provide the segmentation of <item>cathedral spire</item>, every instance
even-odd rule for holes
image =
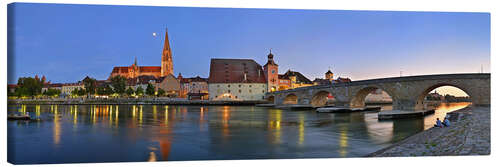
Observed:
[[[134,64],[136,67],[137,65],[137,57],[135,57]]]
[[[168,35],[168,29],[166,28],[164,45],[162,54],[161,69],[161,77],[166,76],[170,74],[173,74],[173,66],[171,49],[170,47]]]

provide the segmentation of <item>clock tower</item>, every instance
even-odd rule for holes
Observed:
[[[274,62],[273,57],[275,56],[271,53],[271,49],[268,55],[268,61],[264,66],[264,72],[267,82],[267,88],[268,92],[272,92],[278,90],[279,83],[278,74],[278,65]]]

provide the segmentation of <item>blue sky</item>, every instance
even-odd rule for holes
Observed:
[[[53,82],[76,82],[88,75],[100,79],[106,79],[114,66],[131,66],[136,56],[140,65],[160,65],[165,28],[168,27],[170,42],[173,53],[174,69],[175,74],[181,73],[186,77],[197,76],[208,77],[210,58],[251,58],[264,65],[271,47],[281,74],[289,69],[303,73],[309,78],[323,77],[330,66],[336,77],[349,77],[354,80],[399,76],[401,70],[404,75],[479,72],[482,64],[484,72],[490,72],[490,14],[486,13],[403,12],[316,10],[294,10],[211,8],[189,8],[167,7],[75,5],[49,4],[30,4],[19,3],[8,6],[8,29],[9,83],[16,83],[18,77],[40,75],[44,75]],[[154,38],[153,32],[160,34]]]

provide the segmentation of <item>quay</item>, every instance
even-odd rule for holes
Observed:
[[[141,104],[164,105],[250,105],[263,104],[267,101],[222,101],[200,100],[190,100],[178,98],[121,98],[99,99],[91,99],[79,98],[71,99],[57,98],[52,99],[9,99],[7,103],[12,105],[19,104],[28,104],[51,105],[121,105],[125,105],[129,104],[132,105]]]

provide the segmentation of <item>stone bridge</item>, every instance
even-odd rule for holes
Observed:
[[[309,105],[312,107],[320,107],[326,105],[329,93],[335,98],[334,102],[336,106],[354,107],[363,107],[365,98],[370,92],[377,89],[381,89],[389,94],[392,98],[394,110],[420,110],[425,108],[424,104],[424,100],[427,94],[434,89],[443,86],[452,86],[461,89],[469,95],[474,105],[489,105],[491,88],[490,79],[491,73],[471,73],[467,74],[450,74],[428,75],[400,77],[386,78],[356,81],[345,83],[340,83],[329,85],[323,85],[304,87],[281,91],[271,92],[266,94],[265,98],[273,102],[277,106],[294,104],[301,105]]]

